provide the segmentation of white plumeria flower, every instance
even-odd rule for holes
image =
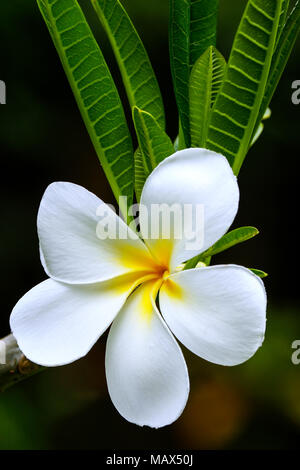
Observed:
[[[30,290],[16,305],[11,316],[11,329],[23,353],[33,362],[47,366],[57,366],[72,362],[86,355],[105,330],[113,323],[108,336],[106,351],[106,376],[111,399],[122,416],[132,423],[158,428],[174,422],[184,410],[189,392],[189,377],[184,357],[174,336],[195,354],[213,363],[230,366],[242,363],[251,357],[261,345],[264,337],[266,318],[266,296],[263,282],[248,269],[234,265],[223,265],[176,271],[176,267],[199,252],[187,251],[184,239],[156,240],[142,240],[110,209],[109,216],[118,226],[122,235],[117,239],[98,240],[95,229],[98,223],[97,210],[105,204],[93,194],[75,184],[59,182],[49,185],[42,199],[37,220],[42,265],[50,278]],[[149,209],[152,204],[203,204],[205,209],[203,252],[225,234],[232,223],[238,208],[239,192],[236,178],[224,156],[204,149],[186,149],[166,158],[147,179],[141,198],[141,205]],[[159,310],[155,301],[159,292]],[[145,220],[141,219],[141,234]]]

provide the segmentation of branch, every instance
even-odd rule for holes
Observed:
[[[27,359],[19,348],[13,335],[11,334],[0,340],[0,391],[2,392],[11,386],[45,369],[46,368],[33,363]],[[1,363],[5,361],[5,365]]]

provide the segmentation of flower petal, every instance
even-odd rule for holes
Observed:
[[[184,358],[176,341],[157,311],[154,303],[151,299],[151,292],[154,287],[153,281],[140,286],[130,297],[111,327],[106,348],[106,371],[108,387],[111,398],[115,406],[121,415],[129,421],[142,426],[146,425],[157,428],[170,424],[177,419],[184,409],[189,394],[189,383],[188,374]]]
[[[175,335],[186,347],[199,356],[213,363],[231,366],[244,362],[252,356],[262,344],[264,338],[266,319],[266,294],[262,281],[249,270],[240,266],[230,265],[226,266],[220,265],[183,271],[170,276],[161,288],[160,295],[160,305],[161,311],[170,329]]]
[[[50,185],[47,189],[42,199],[38,216],[38,232],[40,241],[41,261],[47,274],[53,279],[71,284],[89,284],[109,279],[126,273],[145,269],[146,265],[152,262],[148,251],[143,243],[137,236],[115,213],[111,208],[93,194],[82,187],[71,183],[58,182]]]
[[[171,258],[170,263],[171,271],[182,262],[205,250],[211,246],[226,233],[233,221],[238,208],[239,192],[237,181],[225,157],[209,150],[196,148],[192,148],[177,152],[160,163],[147,179],[141,197],[140,224],[143,237],[153,253],[164,262],[167,255]],[[164,227],[164,223],[168,224],[168,211],[173,207],[174,212],[179,211],[183,214],[182,221],[178,216],[175,221],[171,219],[171,230],[168,237],[168,228]],[[159,206],[164,216],[160,219],[151,214],[151,209],[155,212]],[[155,240],[158,232],[160,238],[172,239],[159,241]]]
[[[101,335],[109,326],[123,305],[132,288],[134,282],[129,276],[125,276],[121,279],[116,279],[98,284],[81,286],[67,285],[49,279],[36,286],[23,296],[13,309],[10,320],[11,328],[20,348],[27,358],[38,364],[46,366],[57,366],[72,362],[86,355]]]

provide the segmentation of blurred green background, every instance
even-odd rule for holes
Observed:
[[[267,334],[264,344],[253,359],[236,368],[226,368],[207,363],[184,350],[191,376],[191,395],[186,409],[177,423],[160,430],[136,427],[124,421],[111,404],[106,387],[104,369],[105,335],[86,358],[69,366],[49,370],[11,389],[0,396],[0,449],[232,449],[285,449],[298,447],[300,438],[300,367],[291,363],[292,341],[300,339],[299,284],[296,268],[299,262],[298,253],[299,134],[300,108],[291,103],[291,83],[300,78],[299,61],[300,43],[299,39],[272,103],[272,116],[262,137],[249,153],[239,177],[241,196],[240,211],[233,226],[254,225],[261,230],[260,236],[215,258],[214,263],[231,262],[262,269],[271,275],[265,280],[269,298]],[[15,0],[11,2],[0,2],[0,78],[7,84],[7,104],[0,107],[1,187],[1,241],[0,246],[2,279],[0,284],[1,296],[0,338],[9,333],[9,314],[16,301],[31,287],[46,278],[40,264],[36,231],[36,216],[41,196],[51,181],[64,180],[81,184],[108,202],[114,201],[83,124],[57,55],[34,0]],[[168,130],[172,138],[176,136],[177,118],[169,68],[167,34],[168,18],[168,0],[126,0],[124,2],[147,48],[160,83],[168,118]],[[239,19],[246,2],[241,0],[220,0],[218,49],[227,57]],[[81,2],[118,84],[122,90],[119,75],[111,50],[87,0]]]

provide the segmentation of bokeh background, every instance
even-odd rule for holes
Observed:
[[[261,230],[260,236],[215,258],[214,263],[231,262],[262,269],[270,274],[266,281],[269,298],[267,335],[264,344],[253,359],[236,368],[226,368],[207,363],[184,350],[191,376],[190,400],[181,418],[174,424],[160,430],[136,427],[123,420],[110,402],[105,381],[104,367],[105,335],[87,357],[69,366],[48,370],[0,395],[0,449],[288,449],[298,447],[300,436],[300,367],[291,363],[292,342],[300,337],[298,256],[299,141],[300,108],[291,103],[291,82],[300,78],[299,61],[300,43],[299,39],[272,103],[272,118],[266,125],[264,134],[249,153],[239,177],[241,196],[240,211],[233,226],[254,225]],[[36,219],[39,202],[46,187],[51,181],[64,180],[80,184],[112,203],[113,198],[83,124],[57,55],[34,0],[16,0],[0,3],[0,79],[7,83],[7,104],[0,107],[1,195],[0,201],[1,229],[0,235],[1,273],[1,295],[0,338],[9,333],[9,315],[16,301],[30,288],[46,278],[39,261]],[[160,84],[167,112],[169,134],[174,138],[176,134],[177,118],[169,68],[167,35],[168,17],[168,0],[126,0],[124,2],[147,48]],[[227,59],[235,30],[246,1],[220,0],[218,47]],[[120,77],[111,50],[87,0],[81,2],[124,98]]]

